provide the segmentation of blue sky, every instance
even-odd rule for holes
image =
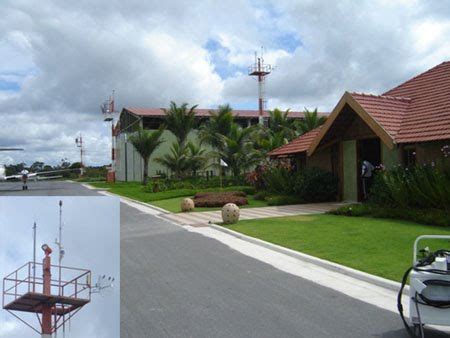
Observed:
[[[0,163],[25,162],[30,164],[37,160],[56,165],[63,157],[77,162],[79,154],[73,140],[81,131],[86,142],[86,160],[89,165],[109,164],[110,148],[109,127],[102,122],[99,105],[116,89],[116,107],[167,107],[170,101],[183,102],[205,108],[212,108],[227,102],[237,109],[257,109],[258,90],[256,81],[247,75],[247,67],[254,62],[254,53],[265,47],[265,61],[276,67],[266,80],[266,107],[297,110],[318,108],[322,112],[330,111],[346,90],[378,94],[448,59],[450,54],[450,12],[438,2],[416,0],[391,2],[384,0],[354,2],[349,0],[338,1],[280,0],[276,1],[234,0],[232,4],[219,2],[145,1],[95,0],[95,7],[90,1],[64,2],[49,0],[37,7],[32,1],[3,0],[0,10],[2,21],[0,25],[0,115],[4,124],[0,134],[0,145],[23,147],[25,152],[0,154]]]

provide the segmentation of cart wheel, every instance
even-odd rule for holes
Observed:
[[[414,324],[413,328],[413,332],[416,337],[422,337],[421,334],[421,330],[422,332],[421,328],[421,326],[423,330],[424,324],[420,325],[418,324]]]

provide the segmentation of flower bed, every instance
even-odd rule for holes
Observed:
[[[245,192],[240,191],[230,192],[227,191],[223,192],[206,192],[196,193],[193,199],[194,199],[195,207],[221,207],[228,203],[233,203],[239,206],[248,204],[248,200],[247,200]]]

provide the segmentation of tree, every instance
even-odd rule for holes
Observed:
[[[159,163],[174,173],[177,178],[181,178],[185,176],[185,172],[189,170],[189,164],[188,149],[185,145],[174,142],[170,149],[170,153],[165,154],[162,156],[155,159],[155,161]]]
[[[44,162],[38,161],[34,162],[30,167],[31,172],[42,171],[44,167]]]
[[[318,127],[323,124],[326,120],[326,117],[322,116],[320,118],[318,115],[317,108],[312,111],[309,111],[309,110],[305,108],[304,115],[304,119],[298,122],[298,126],[299,130],[303,133],[305,133],[314,129]]]
[[[277,108],[269,112],[269,128],[272,134],[277,134],[281,133],[288,141],[292,140],[297,134],[297,127],[294,119],[288,117],[290,109],[288,109],[284,112]]]
[[[129,137],[130,142],[131,142],[136,150],[142,158],[144,163],[143,181],[143,185],[147,185],[148,181],[148,165],[149,159],[152,154],[160,145],[163,141],[161,138],[162,134],[164,131],[164,126],[162,126],[157,130],[152,132],[148,130],[144,130],[141,126],[137,131]]]
[[[183,103],[179,108],[175,102],[171,101],[169,109],[163,109],[165,113],[165,125],[168,130],[173,133],[177,140],[180,145],[185,145],[189,132],[194,128],[196,123],[195,116],[195,111],[197,104],[188,109],[188,103]]]
[[[209,155],[206,150],[207,149],[202,148],[201,145],[196,146],[193,142],[188,142],[187,146],[189,151],[189,168],[192,172],[192,174],[194,177],[196,176],[198,171],[205,169],[208,165],[208,155]]]
[[[204,123],[200,128],[199,134],[201,142],[208,144],[214,149],[218,151],[222,150],[225,144],[225,140],[224,137],[228,135],[230,131],[233,124],[233,120],[232,109],[228,104],[219,106],[217,113],[210,110],[210,116],[209,120]]]
[[[250,128],[243,128],[237,124],[233,124],[229,133],[225,138],[225,147],[221,150],[220,155],[228,165],[234,176],[239,176],[242,172],[250,168],[260,161],[260,157],[257,151],[255,151],[251,137],[253,130]]]
[[[215,152],[213,156],[217,157],[217,164],[220,169],[220,153],[224,148],[226,143],[225,138],[229,133],[233,124],[233,119],[232,109],[229,104],[224,105],[219,105],[217,113],[210,110],[210,116],[209,120],[204,123],[200,128],[199,133],[201,143],[205,143],[210,145],[214,150]]]
[[[155,159],[155,161],[159,163],[174,173],[177,178],[183,178],[191,171],[194,177],[198,171],[206,167],[208,160],[206,150],[190,142],[185,145],[181,145],[175,141],[170,148],[170,153],[165,154],[161,157]]]

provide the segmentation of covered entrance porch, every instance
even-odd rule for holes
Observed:
[[[374,167],[378,167],[382,164],[389,167],[398,161],[397,150],[390,136],[359,104],[350,94],[346,92],[308,149],[308,156],[312,158],[326,152],[330,154],[331,169],[339,179],[339,194],[338,199],[342,201],[363,201],[365,197],[364,190],[368,191],[373,180],[372,178],[362,178],[362,171],[363,161],[367,161]]]

